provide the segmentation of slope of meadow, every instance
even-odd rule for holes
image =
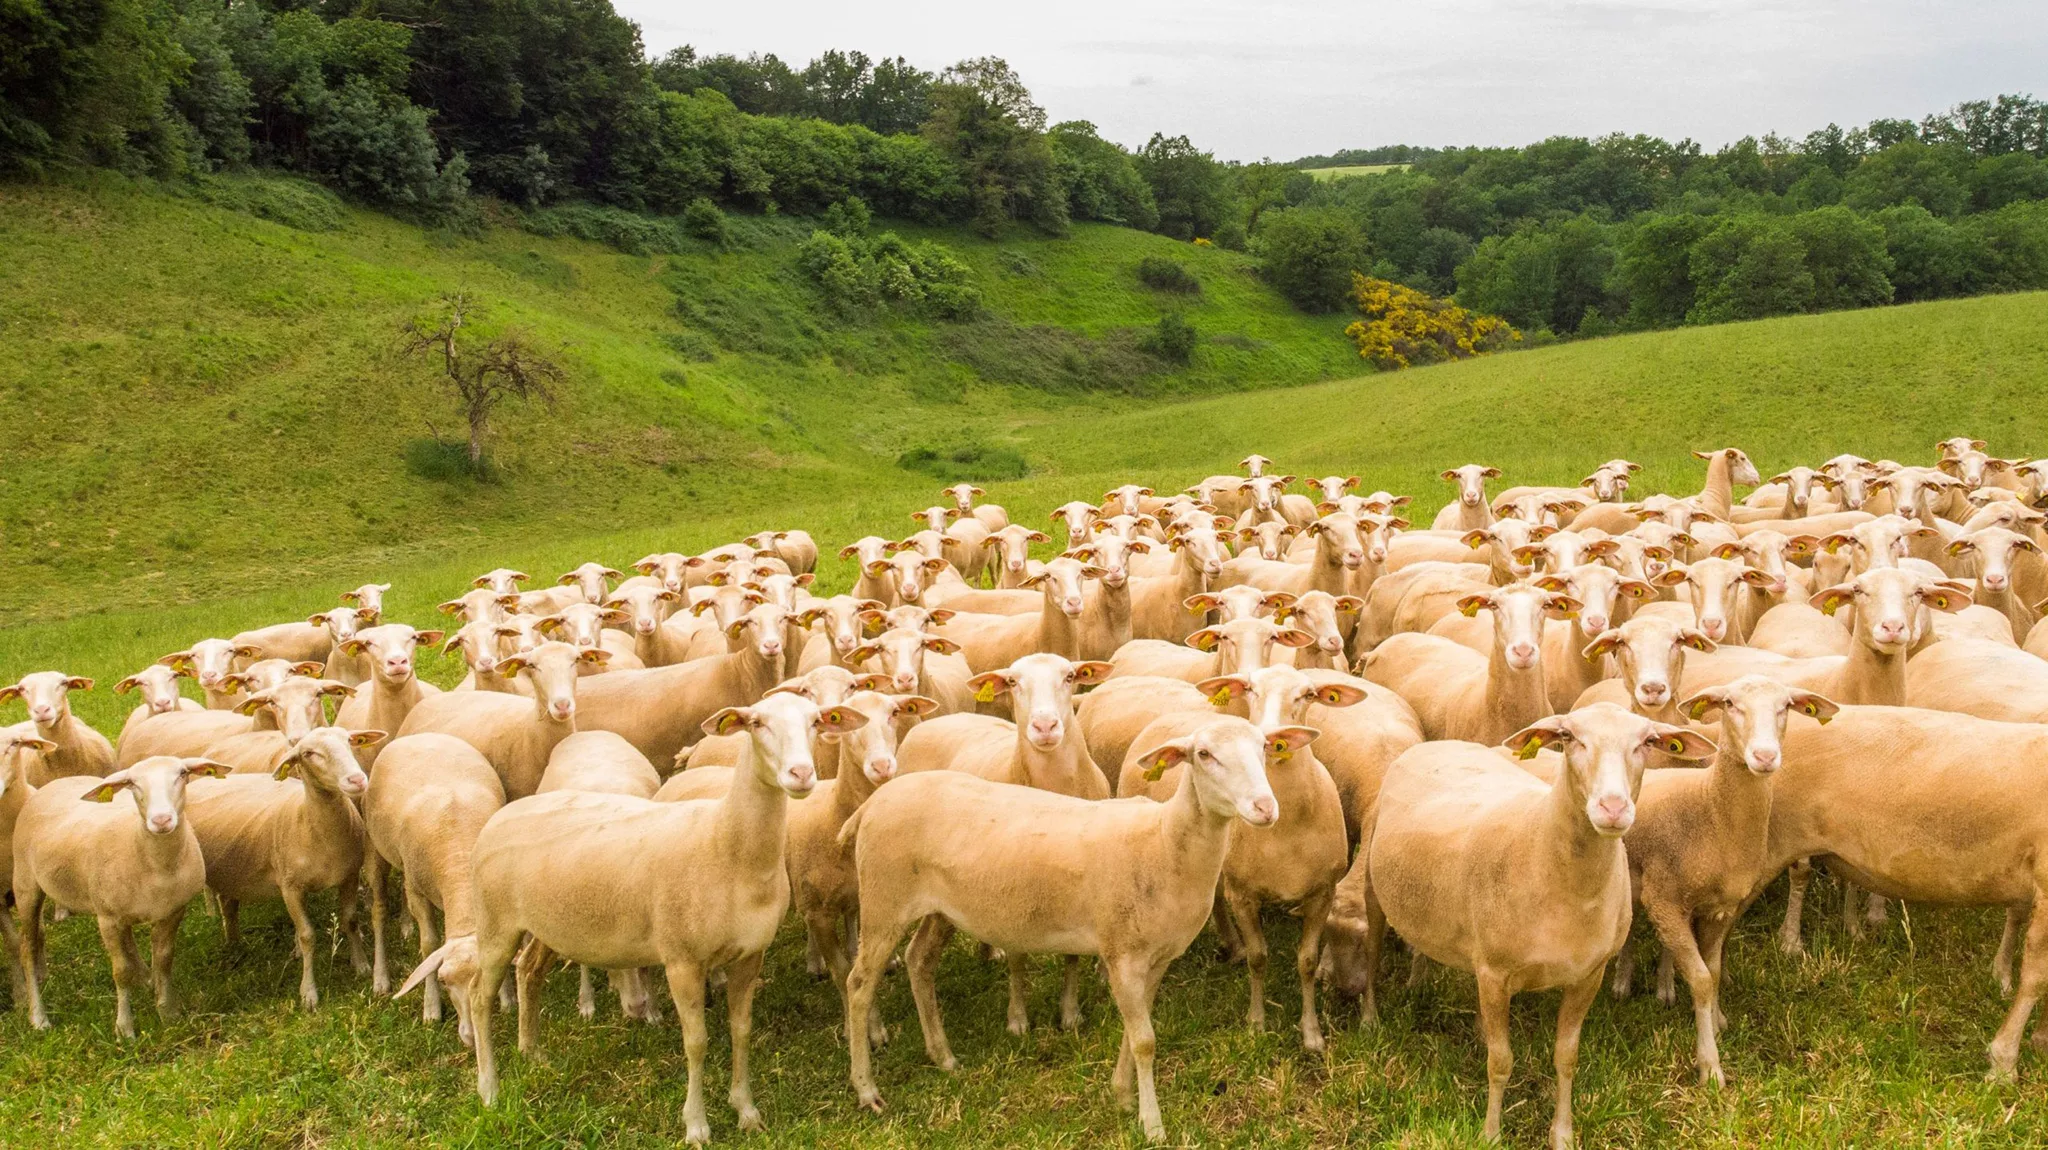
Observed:
[[[0,193],[0,244],[25,255],[0,268],[0,417],[7,418],[0,677],[51,666],[109,681],[194,638],[312,612],[364,576],[393,581],[392,615],[418,623],[477,571],[505,562],[546,577],[590,557],[621,564],[652,548],[696,550],[756,526],[805,526],[830,550],[861,533],[899,533],[938,482],[893,466],[902,446],[972,438],[1020,450],[1032,473],[990,489],[1022,522],[1129,477],[1177,488],[1258,449],[1303,475],[1339,470],[1416,497],[1418,519],[1442,502],[1439,468],[1478,459],[1529,482],[1574,481],[1589,464],[1620,454],[1645,462],[1644,488],[1691,489],[1700,479],[1691,448],[1743,445],[1765,471],[1847,450],[1919,462],[1942,436],[1968,431],[2015,455],[2040,444],[2029,415],[2048,382],[2048,295],[2010,296],[1606,339],[1445,367],[1245,394],[1172,396],[1229,384],[1294,384],[1349,363],[1335,323],[1285,315],[1227,253],[1184,252],[1206,279],[1197,322],[1243,341],[1204,345],[1191,372],[1153,378],[1135,396],[987,381],[957,331],[899,320],[803,326],[764,308],[762,347],[695,361],[669,351],[678,279],[707,299],[801,301],[762,252],[786,238],[732,256],[648,257],[495,229],[481,241],[435,238],[367,214],[313,233],[119,187]],[[140,1043],[113,1041],[107,969],[90,921],[75,918],[52,929],[49,1033],[0,1015],[0,1143],[29,1145],[670,1145],[681,1138],[682,1063],[676,1030],[576,1020],[569,977],[551,984],[542,1056],[519,1056],[499,1018],[505,1096],[482,1110],[452,1025],[421,1027],[416,1002],[382,1003],[321,944],[322,1010],[293,1010],[290,924],[276,906],[247,911],[248,949],[229,955],[207,915],[186,922],[177,978],[189,1013],[169,1023],[140,1008]],[[1648,997],[1597,1002],[1587,1028],[1577,1110],[1584,1145],[2042,1145],[2048,1102],[2039,1060],[2024,1061],[2018,1086],[1984,1083],[1983,1044],[2005,1008],[1984,968],[1998,936],[1998,911],[1918,909],[1852,944],[1823,896],[1809,910],[1812,958],[1777,953],[1773,894],[1730,941],[1726,1091],[1693,1086],[1690,1015]],[[854,1107],[830,985],[806,977],[795,928],[773,948],[755,1015],[756,1087],[771,1133],[739,1137],[724,1106],[723,1020],[715,1010],[709,1094],[714,1132],[725,1145],[1124,1145],[1136,1139],[1107,1088],[1119,1030],[1101,985],[1088,979],[1080,1033],[1004,1034],[1002,970],[955,946],[940,974],[962,1071],[949,1077],[925,1063],[900,978],[881,999],[896,1037],[877,1060],[886,1116]],[[1463,1145],[1477,1140],[1486,1077],[1469,979],[1440,974],[1416,989],[1389,982],[1374,1031],[1335,1007],[1327,1058],[1303,1058],[1294,1034],[1293,922],[1273,915],[1272,1030],[1245,1031],[1242,970],[1217,964],[1205,939],[1172,969],[1159,999],[1161,1099],[1172,1139],[1192,1146]],[[382,356],[405,309],[458,283],[489,293],[512,317],[565,344],[593,382],[550,418],[512,414],[500,484],[441,484],[408,472],[402,452],[431,408]],[[1164,241],[1084,228],[1074,241],[977,245],[952,236],[1003,322],[970,325],[1017,354],[1051,345],[1084,357],[1171,304],[1120,284],[1114,270]],[[1536,1145],[1549,1118],[1551,995],[1518,1007],[1506,1139]],[[112,730],[128,705],[103,689],[75,697],[81,713]],[[829,351],[798,363],[772,345],[816,338]],[[1032,1006],[1049,1018],[1056,982],[1047,963]],[[844,587],[846,565],[830,560],[823,584]]]

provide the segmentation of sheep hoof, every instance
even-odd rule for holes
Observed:
[[[316,988],[302,988],[300,995],[300,1003],[303,1010],[312,1011],[317,1010],[319,1003],[319,996]]]
[[[711,1141],[711,1135],[708,1123],[699,1122],[688,1125],[686,1129],[686,1143],[693,1145],[705,1145]]]
[[[1319,1029],[1314,1031],[1305,1031],[1302,1040],[1303,1048],[1306,1053],[1313,1055],[1322,1055],[1325,1050],[1325,1041]]]
[[[765,1125],[761,1115],[757,1109],[750,1107],[739,1111],[738,1127],[742,1132],[765,1132]]]
[[[859,1105],[863,1108],[880,1115],[884,1109],[884,1103],[878,1093],[869,1092],[862,1094],[859,1100]]]

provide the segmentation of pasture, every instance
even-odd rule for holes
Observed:
[[[1345,178],[1374,175],[1392,171],[1406,170],[1407,164],[1388,164],[1350,165],[1305,169],[1316,180],[1325,182]]]
[[[204,546],[131,555],[109,534],[110,561],[8,562],[0,672],[58,668],[100,680],[77,710],[109,732],[128,708],[110,683],[193,638],[325,609],[339,590],[372,577],[394,583],[387,614],[422,624],[478,570],[508,564],[546,579],[589,557],[620,565],[651,549],[696,551],[758,527],[806,527],[829,553],[861,533],[899,534],[939,481],[894,468],[876,397],[857,370],[812,364],[824,398],[781,429],[759,406],[782,378],[759,355],[722,356],[689,384],[690,417],[725,410],[729,448],[672,476],[656,461],[606,454],[586,469],[516,475],[499,489],[455,492],[391,471],[383,414],[341,406],[337,390],[279,420],[303,433],[242,466],[234,437],[167,428],[195,451],[160,463],[181,478],[131,491],[141,460],[57,459],[70,492],[17,468],[8,472],[10,553],[20,555],[25,524],[76,538],[108,507],[127,503],[119,531],[195,534]],[[985,486],[1024,523],[1043,524],[1046,508],[1133,479],[1170,491],[1260,450],[1293,474],[1359,473],[1365,486],[1413,494],[1420,521],[1447,495],[1437,470],[1473,460],[1500,466],[1512,482],[1568,483],[1615,454],[1645,462],[1636,491],[1698,489],[1697,448],[1743,446],[1764,472],[1846,451],[1925,464],[1937,438],[1973,433],[2010,456],[2041,446],[2032,413],[2048,379],[2048,295],[2034,293],[1605,339],[1392,375],[1312,383],[1326,363],[1293,360],[1274,389],[1190,398],[1053,394],[984,382],[916,408],[922,434],[942,439],[954,415],[1025,456],[1029,476]],[[416,1001],[383,1002],[322,943],[323,1006],[309,1015],[294,1008],[290,923],[273,907],[246,912],[247,951],[226,954],[214,918],[188,916],[176,975],[188,1012],[170,1023],[141,1008],[139,1042],[115,1042],[105,959],[90,921],[76,917],[52,929],[47,994],[55,1029],[31,1032],[19,1011],[0,1016],[0,1143],[27,1146],[667,1146],[681,1139],[682,1064],[676,1025],[625,1025],[605,1000],[596,1023],[576,1019],[569,975],[550,983],[543,1055],[519,1056],[499,1019],[505,1093],[496,1109],[480,1108],[453,1024],[421,1026]],[[1598,1000],[1588,1021],[1576,1103],[1582,1145],[2035,1146],[2048,1140],[2048,1095],[2038,1054],[2024,1057],[2016,1086],[1985,1083],[1983,1044],[2005,1008],[1988,972],[1999,912],[1915,907],[1858,941],[1848,939],[1825,880],[1808,906],[1810,956],[1782,957],[1773,938],[1783,887],[1756,906],[1730,942],[1725,1090],[1695,1087],[1689,1013],[1649,997]],[[1082,1031],[1004,1034],[1002,970],[956,943],[939,974],[962,1070],[949,1077],[925,1063],[900,975],[880,999],[894,1037],[876,1063],[888,1110],[878,1119],[853,1105],[836,996],[803,970],[801,930],[785,926],[755,1012],[755,1085],[769,1133],[741,1136],[716,1100],[725,1070],[722,1012],[713,1011],[712,1123],[720,1145],[1119,1146],[1138,1139],[1107,1089],[1119,1028],[1100,981],[1084,979]],[[1361,1029],[1349,1004],[1332,1003],[1328,1054],[1307,1059],[1288,1025],[1292,963],[1275,962],[1268,1032],[1245,1030],[1243,972],[1218,964],[1206,936],[1175,964],[1159,995],[1160,1092],[1172,1144],[1225,1146],[1462,1145],[1477,1141],[1485,1075],[1470,978],[1443,971],[1408,989],[1396,959],[1377,1029]],[[255,293],[245,307],[303,318],[318,300],[321,339],[368,354],[375,330],[438,280],[479,274],[475,253],[358,222],[334,236],[233,217],[215,225],[294,269],[331,262],[368,279],[304,295]],[[524,241],[540,267],[571,266],[581,295],[514,268],[494,283],[538,326],[575,339],[598,372],[620,365],[607,397],[653,403],[663,299],[634,286],[661,263],[572,241]],[[1533,1146],[1549,1118],[1551,995],[1517,1003],[1506,1141]],[[366,475],[407,510],[388,522],[340,512]],[[222,351],[224,382],[251,363],[292,362],[288,334],[273,347]],[[400,244],[428,270],[395,284],[370,270]],[[150,333],[59,356],[113,353],[148,364]],[[1034,1020],[1051,1018],[1055,967],[1044,962],[1034,990]],[[1278,914],[1267,923],[1276,955],[1292,955],[1294,923]],[[336,318],[360,298],[376,300],[378,322],[349,327]],[[104,411],[105,393],[73,397],[72,427]],[[1088,306],[1052,292],[1031,304],[1043,317]],[[31,314],[34,284],[9,281],[12,315]],[[26,423],[26,375],[15,375],[6,410]],[[844,590],[849,565],[825,559],[821,587]],[[388,454],[349,456],[358,426]],[[606,411],[573,411],[574,428],[602,427]],[[428,677],[451,684],[457,664],[425,661]],[[227,560],[204,557],[226,539],[247,545]],[[566,514],[552,493],[581,482],[581,488]],[[61,218],[78,204],[28,205]],[[9,353],[34,349],[7,328]],[[915,390],[893,375],[888,400]]]

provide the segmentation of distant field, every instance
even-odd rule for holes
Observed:
[[[1346,177],[1372,175],[1392,171],[1404,170],[1409,166],[1405,164],[1379,164],[1375,165],[1357,165],[1304,169],[1313,177],[1319,181],[1328,181]]]
[[[2005,454],[2048,452],[2034,413],[2048,384],[2048,292],[1605,339],[1390,375],[1302,382],[1355,369],[1336,317],[1307,321],[1269,303],[1235,258],[1141,238],[1198,262],[1207,313],[1242,327],[1252,345],[1215,344],[1210,387],[1238,353],[1284,389],[1190,398],[1051,393],[975,382],[944,392],[900,345],[838,330],[822,363],[722,351],[707,365],[659,354],[669,296],[644,289],[674,263],[498,231],[484,243],[428,237],[372,216],[314,235],[211,209],[110,197],[0,197],[0,244],[41,236],[30,263],[0,262],[0,412],[28,448],[2,462],[0,679],[54,666],[108,683],[194,638],[307,614],[369,576],[392,581],[391,616],[420,624],[474,573],[503,562],[548,578],[587,558],[623,564],[652,549],[696,550],[761,526],[805,526],[829,553],[858,534],[902,532],[939,483],[890,464],[900,447],[964,429],[1022,452],[1031,475],[986,486],[1023,523],[1044,524],[1047,508],[1133,478],[1173,490],[1259,450],[1301,476],[1340,471],[1415,497],[1419,521],[1444,501],[1441,468],[1475,460],[1503,467],[1511,482],[1574,482],[1590,464],[1621,454],[1645,463],[1642,490],[1696,490],[1702,470],[1691,449],[1742,445],[1766,473],[1847,450],[1924,462],[1937,438],[1970,432]],[[47,991],[55,1029],[32,1033],[19,1011],[0,1016],[0,1146],[670,1146],[682,1138],[679,1031],[575,1018],[572,976],[551,984],[541,1056],[520,1056],[500,1016],[502,1102],[484,1111],[453,1026],[421,1027],[416,1002],[378,1002],[326,945],[332,899],[317,902],[323,1007],[298,1013],[289,923],[277,906],[246,911],[247,951],[225,954],[215,920],[195,911],[185,924],[177,977],[189,1014],[167,1025],[139,1007],[140,1042],[115,1042],[107,965],[90,921],[55,926]],[[1695,1088],[1689,1010],[1601,997],[1587,1023],[1577,1110],[1582,1146],[2040,1146],[2048,1143],[2048,1065],[2029,1055],[2017,1086],[1985,1084],[1983,1046],[2005,1008],[1988,974],[1999,912],[1923,908],[1852,944],[1824,881],[1809,904],[1812,958],[1784,959],[1771,937],[1782,898],[1766,897],[1730,940],[1726,1091]],[[790,928],[772,951],[756,1011],[755,1082],[770,1133],[739,1137],[725,1106],[724,1016],[714,1007],[709,1110],[719,1145],[867,1147],[1099,1146],[1137,1143],[1108,1091],[1118,1032],[1106,993],[1089,979],[1081,1033],[1004,1034],[1002,970],[955,946],[940,973],[960,1073],[927,1066],[900,977],[881,997],[895,1037],[877,1059],[886,1116],[855,1109],[832,990],[803,973],[801,933]],[[1173,967],[1159,998],[1161,1103],[1174,1145],[1462,1147],[1478,1140],[1486,1075],[1470,979],[1442,974],[1406,990],[1397,959],[1379,1030],[1361,1031],[1348,1004],[1331,1008],[1329,1055],[1306,1059],[1294,1034],[1293,920],[1274,914],[1268,1034],[1246,1032],[1243,971],[1218,965],[1206,937]],[[419,417],[372,358],[401,304],[453,281],[481,282],[606,380],[592,401],[510,435],[522,467],[500,487],[450,490],[410,477],[388,458]],[[1138,324],[1164,305],[1123,285],[1118,268],[1139,250],[1084,231],[1081,243],[963,244],[1002,313],[1027,324]],[[1538,1145],[1549,1118],[1551,995],[1518,1006],[1506,1144]],[[690,267],[726,297],[788,300],[769,261],[708,256]],[[628,412],[632,427],[670,426],[703,458],[615,451]],[[196,413],[153,402],[164,385],[135,383],[167,363],[200,399]],[[103,687],[75,698],[81,714],[112,731],[130,704]],[[1031,1003],[1039,1021],[1055,1009],[1055,966],[1045,963]],[[101,425],[144,436],[143,446],[78,438]],[[221,260],[180,272],[179,242]],[[822,586],[844,589],[848,565],[828,559]]]

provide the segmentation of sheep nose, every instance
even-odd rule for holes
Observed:
[[[1253,823],[1260,826],[1269,826],[1277,821],[1278,813],[1277,799],[1270,795],[1262,795],[1253,799],[1251,806],[1254,816]]]
[[[52,721],[55,717],[55,712],[53,708],[44,706],[32,708],[32,716],[38,723],[46,723]]]
[[[1987,574],[1984,578],[1985,587],[1992,589],[2000,589],[2004,587],[2006,583],[2006,579],[2003,575],[1991,574]]]
[[[1669,692],[1669,686],[1662,682],[1643,682],[1638,685],[1638,694],[1647,702],[1653,704],[1663,699]]]
[[[1467,493],[1461,497],[1464,505],[1469,506],[1476,506],[1479,502],[1479,497],[1474,494]]]
[[[1726,621],[1718,618],[1701,619],[1701,629],[1709,638],[1718,642],[1723,639],[1726,629]]]
[[[1751,766],[1762,771],[1775,770],[1779,763],[1781,753],[1775,748],[1755,748],[1750,753]]]
[[[893,682],[900,692],[906,693],[915,689],[917,685],[917,676],[908,674],[899,674],[894,677]]]
[[[762,642],[760,646],[761,653],[765,656],[772,656],[782,653],[782,644],[779,640],[769,639]]]
[[[1020,560],[1010,560],[1007,565],[1009,570],[1014,572],[1023,570],[1025,564]]]
[[[647,635],[654,633],[657,625],[650,619],[641,619],[634,622],[636,634]]]
[[[1078,597],[1068,597],[1063,602],[1063,612],[1070,616],[1079,616],[1083,609],[1083,601]]]
[[[1633,823],[1633,804],[1626,796],[1616,795],[1608,795],[1600,798],[1597,803],[1598,822],[1602,827],[1621,830],[1625,830]]]
[[[855,649],[857,645],[857,638],[853,636],[843,635],[834,638],[835,649],[843,653],[849,652]]]
[[[1586,614],[1582,618],[1582,622],[1587,633],[1596,635],[1608,629],[1609,620],[1603,615]]]
[[[1510,646],[1508,653],[1516,659],[1525,660],[1533,658],[1536,652],[1532,644],[1525,642],[1518,642]]]
[[[566,720],[574,714],[574,702],[563,700],[558,700],[550,703],[550,712],[558,720]]]
[[[150,816],[149,823],[149,829],[156,833],[164,833],[170,831],[175,825],[174,816],[167,812],[160,812]]]
[[[1343,564],[1347,569],[1356,570],[1363,562],[1363,552],[1356,550],[1347,550],[1343,557]]]
[[[359,771],[348,773],[341,782],[341,788],[346,794],[359,795],[366,792],[369,780],[366,775]]]
[[[892,778],[896,770],[896,759],[892,756],[879,756],[869,761],[868,770],[870,777],[878,781]]]
[[[1340,638],[1336,636],[1326,636],[1319,641],[1320,649],[1327,652],[1335,652],[1341,649],[1342,643]]]
[[[807,792],[814,787],[816,779],[815,769],[813,765],[805,763],[791,765],[788,770],[791,785],[790,789],[800,792]]]

